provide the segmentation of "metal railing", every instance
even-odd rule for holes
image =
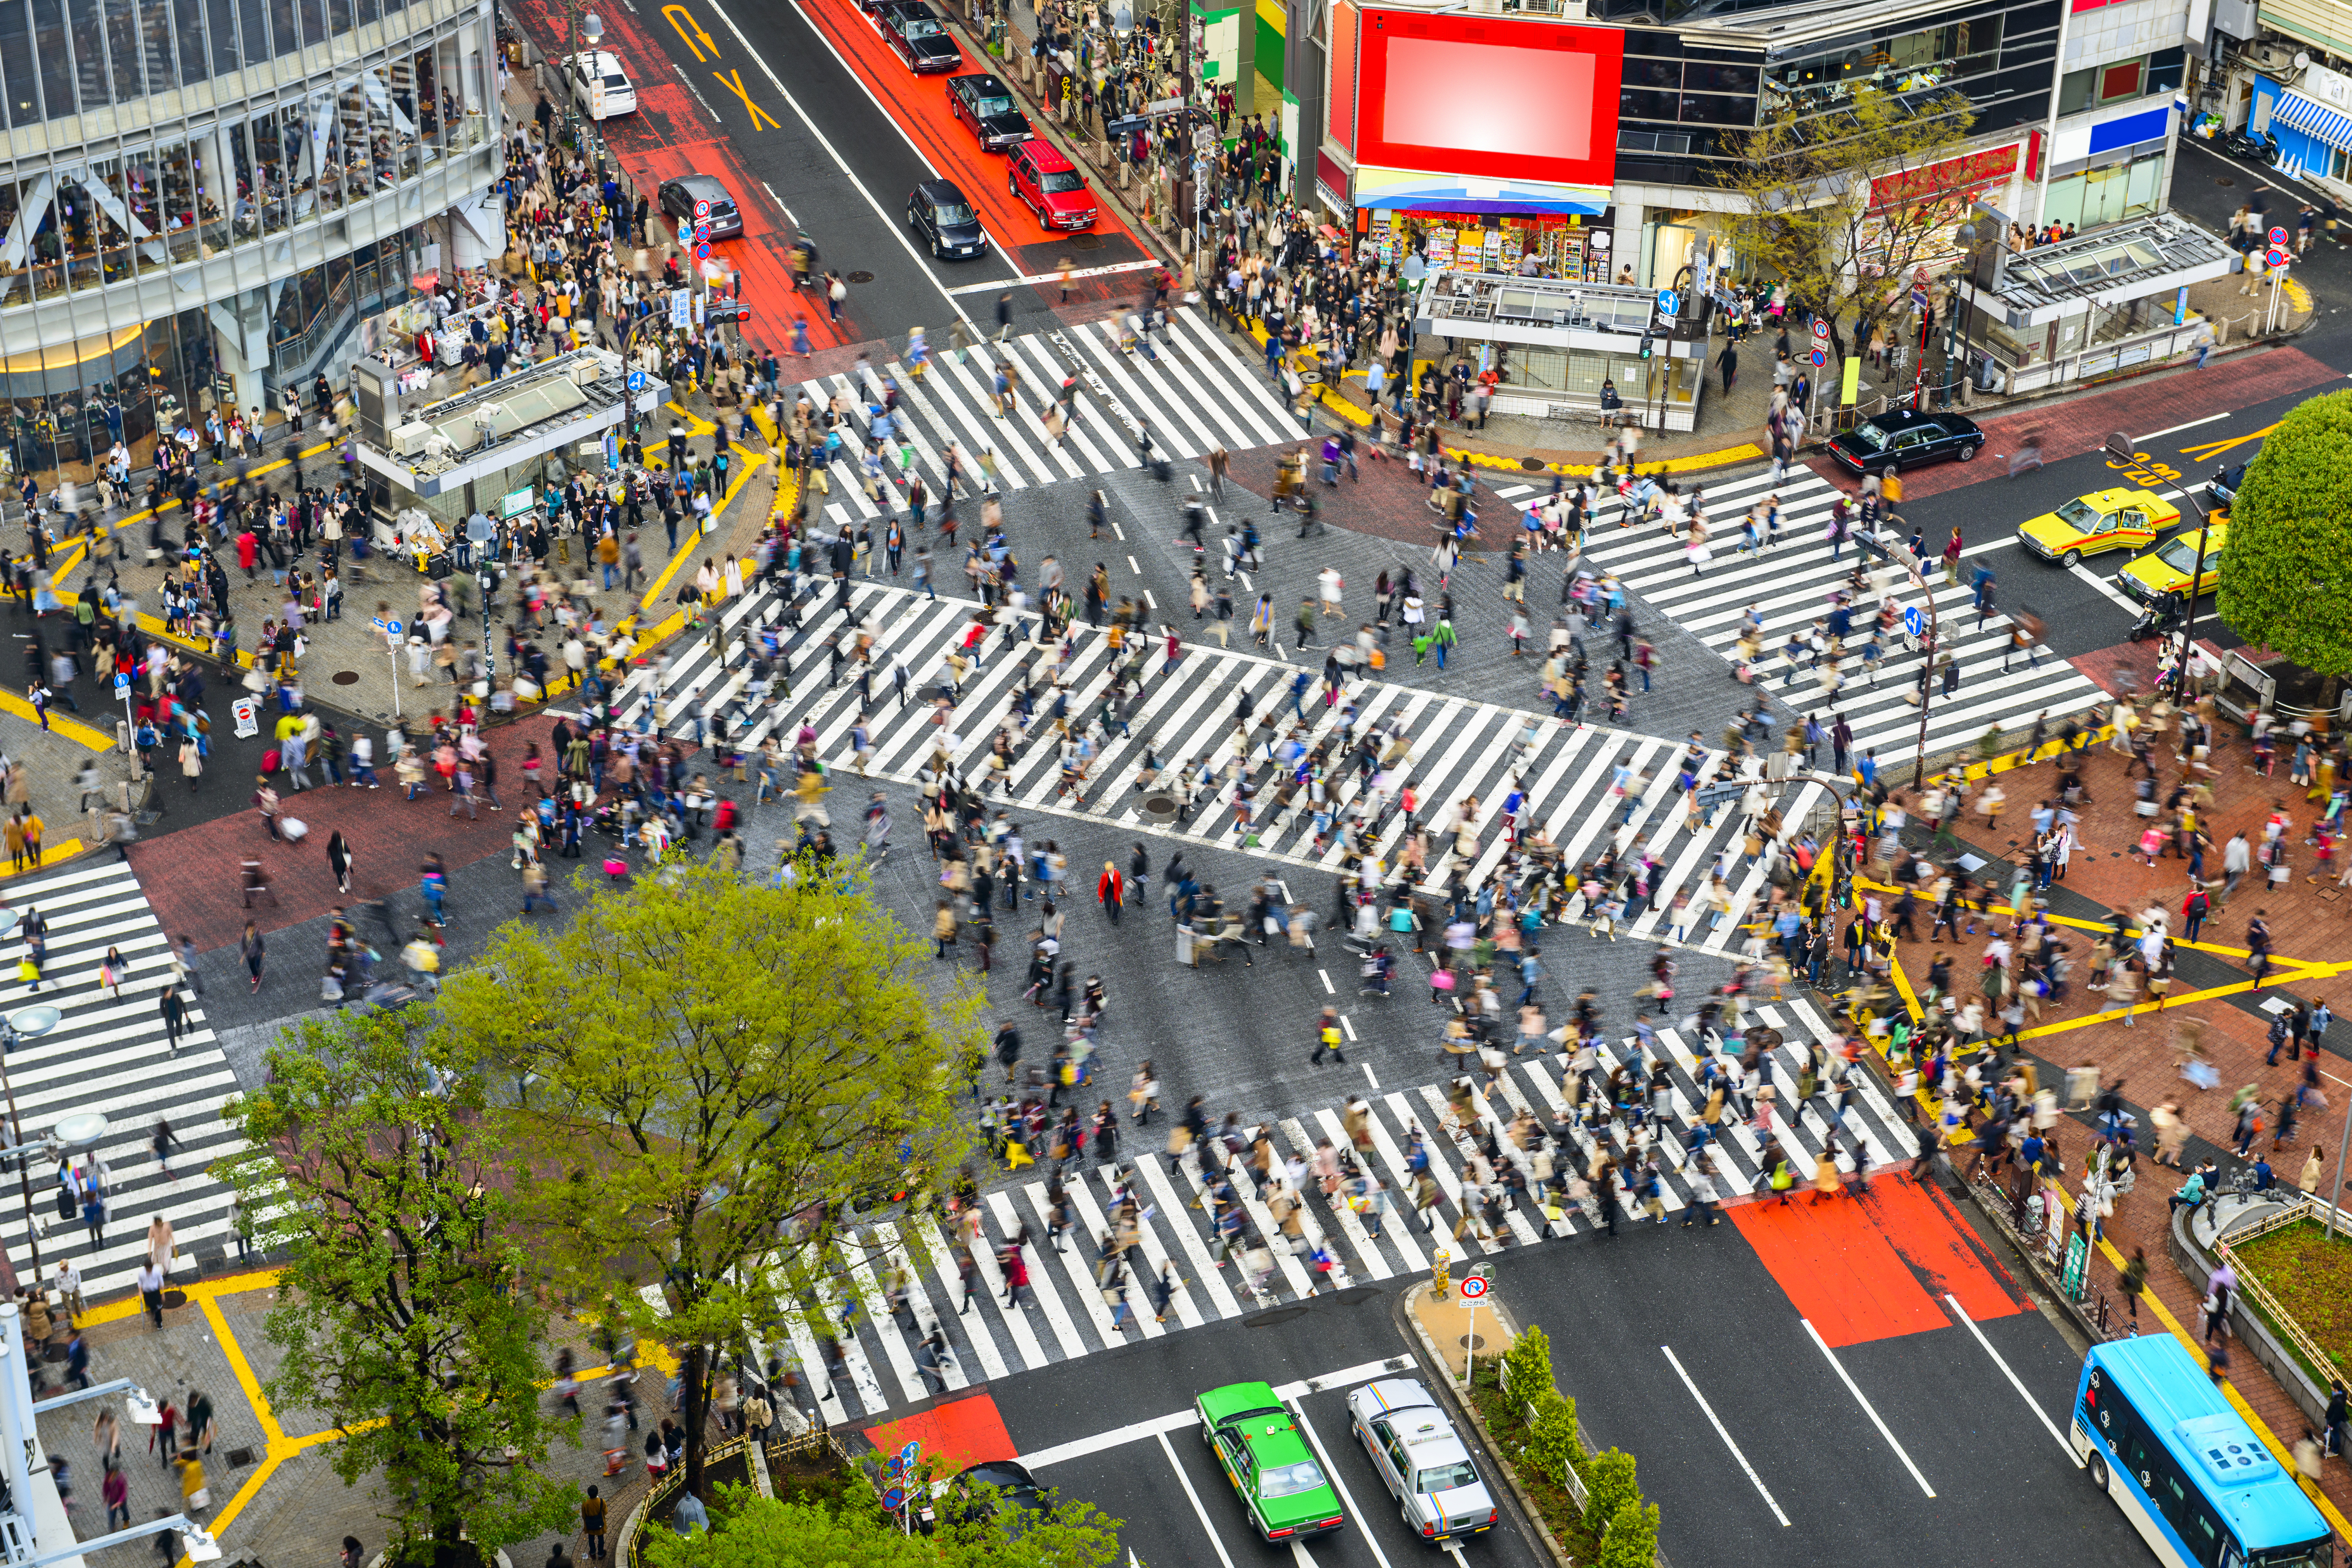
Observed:
[[[2237,1248],[2246,1243],[2300,1222],[2316,1222],[2321,1205],[2308,1194],[2301,1194],[2281,1210],[2228,1238],[2215,1237],[2215,1252],[2237,1274],[2242,1296],[2259,1306],[2270,1326],[2288,1340],[2316,1379],[2337,1375],[2336,1361],[2315,1342],[2300,1323],[2249,1270],[2235,1268]]]

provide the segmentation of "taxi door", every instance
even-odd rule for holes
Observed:
[[[2115,515],[2116,530],[2112,542],[2116,546],[2136,550],[2154,542],[2157,532],[2146,509],[2135,506],[2124,509]]]

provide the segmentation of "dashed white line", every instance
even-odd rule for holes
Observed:
[[[1192,1483],[1178,1459],[1165,1432],[1156,1434],[1159,1444],[1188,1498],[1199,1521],[1223,1568],[1234,1568],[1233,1562],[1223,1544]]]
[[[1369,1063],[1364,1063],[1363,1068],[1369,1083],[1372,1088],[1377,1089],[1381,1086],[1372,1068]]]
[[[2054,1440],[2065,1450],[2071,1462],[2078,1468],[2084,1468],[2084,1460],[2030,1393],[2004,1358],[1996,1351],[1975,1321],[1968,1314],[1955,1296],[1948,1292],[1944,1296],[1954,1316],[1969,1331]]]
[[[1340,1024],[1347,1039],[1351,1043],[1355,1042],[1358,1037],[1350,1018],[1343,1013],[1340,1016]]]
[[[1328,975],[1328,971],[1318,968],[1318,973],[1323,984],[1327,994],[1336,994],[1336,988]]]
[[[2153,441],[2162,437],[2226,419],[2232,416],[2232,412],[2224,412],[2162,429],[2136,438],[2135,446]]]
[[[1140,569],[1135,556],[1130,553],[1127,556],[1131,571],[1140,575]]]
[[[1805,1330],[1869,1418],[1926,1496],[1933,1499],[1937,1495],[1874,1407],[1864,1395],[1853,1378],[1809,1320],[1801,1320]]]
[[[1123,528],[1117,520],[1113,520],[1115,536],[1123,542],[1124,540]]]
[[[1661,1349],[1692,1396],[1780,1524],[1788,1528],[1791,1522],[1781,1510],[1756,1471],[1670,1347],[1662,1345]]]

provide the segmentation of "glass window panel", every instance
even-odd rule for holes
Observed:
[[[138,0],[140,48],[140,60],[148,91],[160,92],[168,89],[178,81],[172,35],[173,0]]]
[[[268,0],[272,54],[279,56],[291,52],[299,47],[300,36],[296,16],[296,0]]]
[[[358,26],[365,26],[377,20],[380,14],[380,6],[376,0],[355,0],[354,10],[354,23]]]
[[[142,44],[139,18],[135,0],[101,0],[107,48],[111,63],[111,99],[116,103],[133,103],[143,92],[140,68]]]
[[[205,11],[211,75],[228,75],[238,68],[238,57],[235,0],[203,0]],[[184,27],[182,33],[184,53],[188,31]]]
[[[198,259],[203,217],[207,215],[196,151],[202,144],[172,140],[156,148],[152,159],[161,213],[159,224],[171,261],[175,264]]]
[[[98,210],[88,190],[79,180],[60,180],[55,211],[69,291],[97,287],[102,280],[99,273]]]
[[[0,96],[4,96],[7,122],[19,127],[37,124],[41,117],[38,105],[38,68],[32,42],[30,11],[25,0],[0,0]]]
[[[352,0],[328,0],[329,26],[333,33],[339,35],[350,32],[355,25],[356,20]]]
[[[2128,180],[2127,210],[2134,216],[2156,211],[2163,178],[2165,160],[2161,153],[2138,160],[2130,166]]]
[[[100,0],[67,0],[76,81],[81,108],[95,109],[109,101],[103,43],[103,22]]]
[[[44,118],[54,119],[75,113],[72,54],[67,37],[67,25],[63,0],[31,0],[35,46],[38,57]]]
[[[1685,123],[1707,123],[1736,126],[1754,125],[1756,118],[1756,100],[1752,97],[1685,93],[1680,100],[1680,121]]]
[[[2149,57],[2146,89],[2150,93],[2176,91],[2181,87],[2184,77],[2186,55],[2185,48],[2174,47],[2157,52]]]
[[[300,20],[302,37],[306,47],[314,46],[323,41],[326,36],[323,0],[296,0]]]
[[[29,255],[24,264],[0,272],[0,308],[26,302],[31,298],[33,268]],[[20,208],[24,188],[16,180],[0,180],[0,237],[12,231]]]
[[[1672,91],[1629,89],[1621,91],[1621,118],[1632,120],[1674,121],[1677,117],[1678,95]]]
[[[2099,72],[2095,67],[2066,73],[2061,79],[2059,93],[2059,112],[2063,115],[2084,111],[2095,106]]]
[[[234,0],[237,20],[238,37],[236,48],[225,67],[216,43],[215,56],[216,71],[222,73],[270,58],[269,37],[265,0]]]
[[[129,226],[131,195],[121,159],[93,160],[89,166],[93,183],[86,189],[93,203],[93,219],[100,273],[107,283],[125,281],[135,276],[137,258]]]
[[[177,40],[178,79],[183,85],[193,85],[205,79],[210,74],[205,42],[205,0],[173,0],[173,28]]]

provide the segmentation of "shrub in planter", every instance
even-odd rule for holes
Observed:
[[[1547,1388],[1529,1400],[1535,1411],[1526,1444],[1527,1459],[1549,1479],[1565,1487],[1571,1473],[1582,1477],[1586,1461],[1579,1436],[1576,1401]],[[1512,1386],[1519,1387],[1515,1375]]]
[[[1613,1448],[1587,1459],[1582,1471],[1588,1492],[1585,1523],[1587,1530],[1597,1538],[1610,1528],[1623,1505],[1638,1505],[1639,1496],[1635,1477],[1634,1458]]]
[[[1653,1568],[1655,1559],[1660,1511],[1655,1504],[1644,1506],[1636,1500],[1622,1502],[1612,1516],[1597,1561],[1597,1568]]]

